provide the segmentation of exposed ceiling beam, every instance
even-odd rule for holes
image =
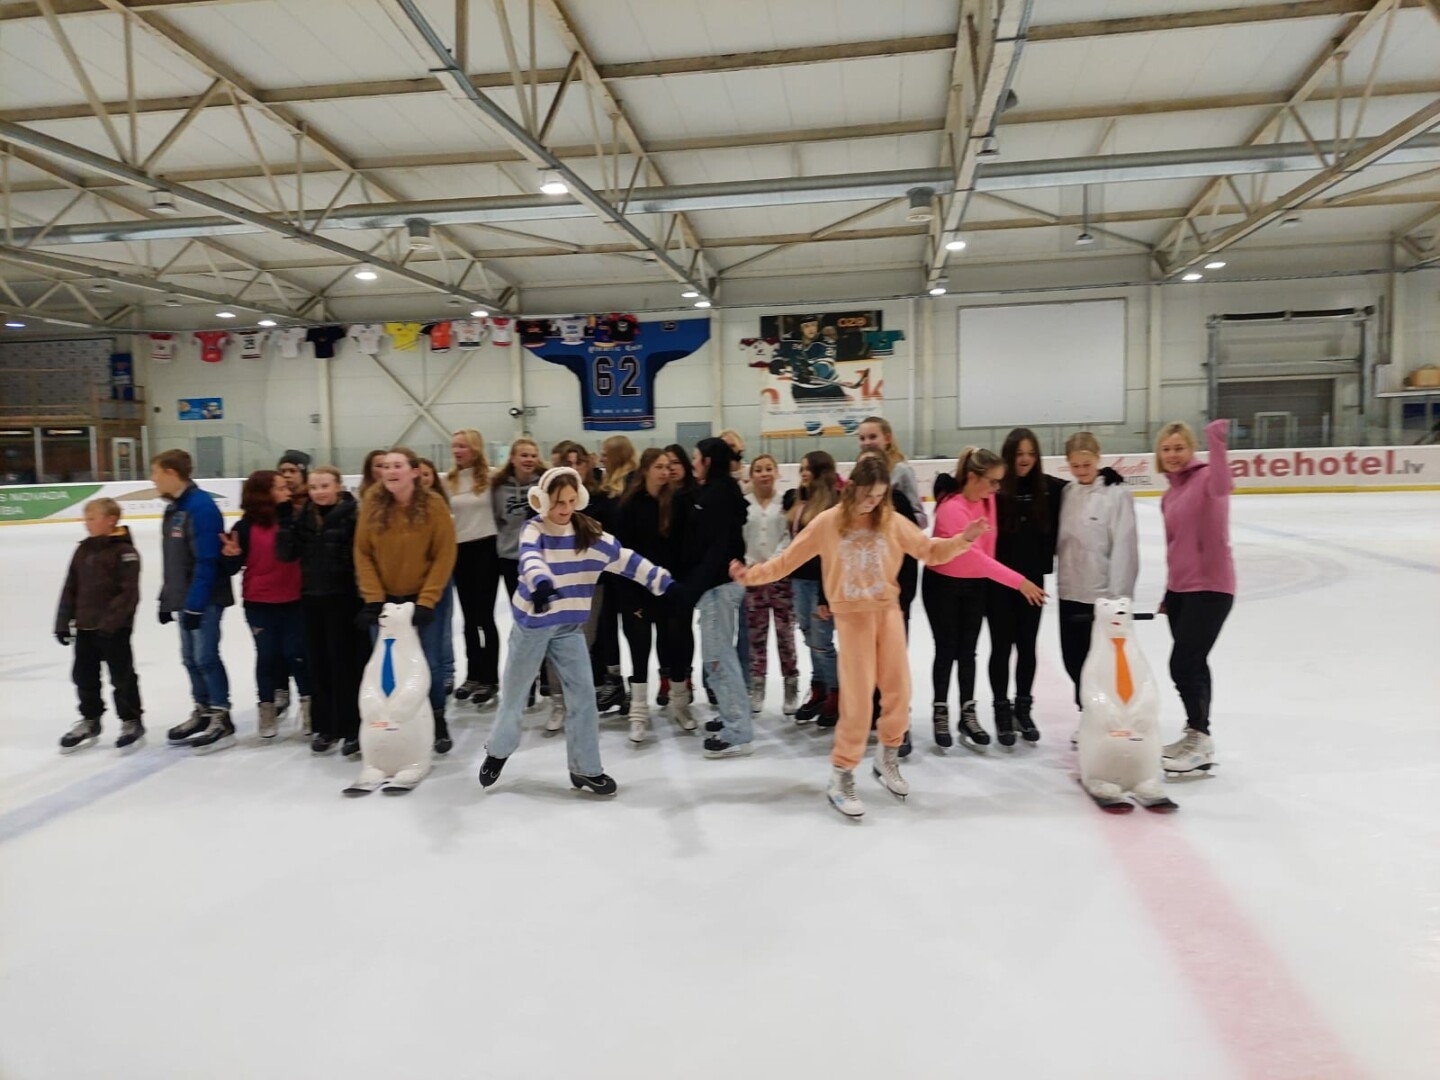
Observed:
[[[133,11],[144,11],[203,7],[234,3],[250,2],[250,0],[120,0],[124,7]],[[42,6],[33,0],[9,3],[0,9],[0,22],[40,18],[44,16]],[[102,14],[108,8],[99,0],[53,0],[53,6],[57,15]]]
[[[422,57],[432,58],[437,66],[433,69],[453,90],[471,103],[482,120],[537,168],[553,170],[560,175],[575,199],[602,220],[609,222],[631,237],[641,251],[648,251],[660,267],[680,282],[701,293],[709,293],[711,286],[694,268],[680,265],[670,254],[666,245],[658,243],[543,145],[528,131],[493,100],[475,87],[458,67],[448,47],[414,0],[381,0],[385,7],[394,13],[396,26],[420,49]]]
[[[1026,39],[1034,0],[990,0],[975,7],[962,3],[946,128],[947,136],[941,159],[953,169],[949,198],[941,198],[932,229],[930,248],[926,259],[927,284],[933,286],[942,275],[950,254],[946,246],[963,220],[973,189],[985,140],[991,138],[1013,80]]]
[[[1306,143],[1254,146],[996,163],[981,165],[971,185],[975,192],[995,192],[1212,176],[1316,171],[1316,163]],[[776,206],[876,201],[901,197],[914,187],[930,187],[939,195],[948,194],[955,179],[949,167],[868,173],[790,177],[638,189],[632,193],[632,216]],[[392,230],[419,216],[436,225],[493,225],[519,221],[558,222],[593,216],[592,208],[572,197],[514,196],[356,204],[335,208],[326,218],[322,230]],[[219,210],[226,216],[122,222],[109,221],[45,226],[43,238],[36,228],[14,229],[15,241],[59,245],[237,235],[289,227],[284,216],[245,211],[246,217]],[[1386,154],[1386,165],[1425,165],[1440,162],[1440,134],[1415,136]],[[34,140],[50,139],[29,130],[0,124],[0,139],[10,129]],[[116,166],[106,158],[97,167]]]
[[[468,290],[453,288],[446,282],[419,273],[404,266],[297,227],[285,219],[264,215],[190,187],[148,177],[135,168],[106,158],[86,149],[20,126],[0,122],[0,140],[29,148],[47,156],[72,163],[82,168],[107,174],[142,189],[162,190],[235,221],[346,257],[356,263],[365,262],[433,291],[461,296],[483,306],[498,308],[498,302]]]
[[[1292,110],[1312,97],[1331,76],[1337,59],[1346,56],[1396,5],[1399,0],[1367,0],[1363,13],[1355,15],[1346,25],[1343,33],[1330,41],[1313,60],[1303,75],[1287,94],[1285,103],[1274,110],[1246,139],[1246,145],[1256,145],[1280,134],[1288,118],[1299,116]],[[1224,182],[1222,175],[1205,185],[1192,204],[1186,217],[1172,228],[1156,247],[1163,257],[1173,259],[1173,253],[1196,232],[1192,221],[1220,196]]]
[[[1207,238],[1194,249],[1187,249],[1177,256],[1165,260],[1164,269],[1169,274],[1181,273],[1239,242],[1287,213],[1303,208],[1312,200],[1347,180],[1404,143],[1440,123],[1440,98],[1394,125],[1384,133],[1368,140],[1342,156],[1332,165],[1266,205],[1256,209],[1243,220]]]
[[[1210,28],[1359,14],[1369,11],[1373,0],[1302,0],[1298,2],[1258,4],[1251,6],[1148,15],[1033,26],[1028,39],[1033,44],[1127,34],[1160,32],[1187,29]],[[1401,0],[1401,7],[1415,8],[1436,0]]]

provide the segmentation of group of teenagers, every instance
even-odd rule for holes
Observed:
[[[542,696],[550,697],[549,733],[564,730],[571,782],[600,795],[618,790],[602,767],[598,731],[603,712],[627,713],[631,743],[651,737],[651,652],[659,668],[653,701],[683,732],[697,730],[696,687],[712,704],[702,749],[712,759],[750,754],[765,696],[772,623],[787,718],[834,729],[828,800],[848,817],[865,812],[854,782],[872,731],[878,735],[872,774],[895,797],[909,794],[898,763],[911,751],[909,618],[917,594],[932,627],[933,741],[983,751],[993,742],[976,703],[977,645],[982,624],[989,627],[994,740],[1006,747],[1039,741],[1032,694],[1045,576],[1055,571],[1062,656],[1079,704],[1080,675],[1090,645],[1092,604],[1103,596],[1133,596],[1139,565],[1133,499],[1089,432],[1073,434],[1064,447],[1072,481],[1044,474],[1036,435],[1023,427],[1010,432],[1000,452],[970,447],[935,481],[932,529],[915,475],[883,417],[861,423],[857,459],[846,478],[823,450],[804,454],[796,488],[779,491],[779,463],[765,453],[746,464],[741,436],[730,430],[695,446],[637,449],[623,434],[605,439],[598,457],[577,442],[557,443],[547,464],[533,439],[516,439],[502,467],[491,469],[479,431],[454,432],[448,472],[402,446],[369,453],[357,494],[346,491],[339,471],[294,450],[243,482],[240,521],[227,531],[215,500],[193,483],[189,454],[169,449],[152,460],[152,480],[165,502],[159,621],[177,623],[195,707],[167,740],[205,753],[235,744],[228,681],[219,652],[221,616],[234,602],[235,577],[255,646],[259,736],[275,738],[295,683],[300,726],[315,753],[359,754],[360,682],[386,603],[407,603],[429,670],[436,754],[452,750],[446,700],[498,708],[478,780],[492,786],[521,742],[523,714]],[[1206,427],[1207,463],[1188,425],[1169,423],[1156,440],[1156,469],[1166,475],[1167,588],[1162,608],[1174,637],[1169,669],[1187,715],[1184,734],[1164,750],[1166,770],[1183,773],[1211,765],[1209,654],[1233,603],[1235,583],[1229,540],[1225,420]],[[76,642],[74,671],[82,716],[60,742],[66,752],[98,740],[102,713],[100,664],[109,664],[123,748],[145,734],[128,638],[138,596],[139,557],[110,499],[86,507],[87,538],[73,560],[56,620],[57,639]],[[503,667],[494,605],[503,581],[513,613]],[[796,633],[811,657],[809,695],[801,695]],[[464,677],[457,674],[453,627],[457,600],[463,625]],[[949,683],[958,671],[959,712],[952,728]],[[623,678],[620,638],[629,645],[630,676]]]

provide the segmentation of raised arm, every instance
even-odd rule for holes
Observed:
[[[892,518],[897,530],[897,539],[905,552],[926,565],[937,565],[946,563],[970,550],[975,539],[988,529],[988,523],[982,519],[973,520],[964,531],[953,536],[941,538],[928,537],[913,523],[895,514]]]
[[[757,586],[777,581],[787,576],[814,557],[820,554],[820,531],[815,527],[824,515],[821,514],[795,536],[785,548],[766,562],[749,567],[744,573],[742,583],[748,586]]]
[[[1229,495],[1233,489],[1234,485],[1228,462],[1228,433],[1230,421],[1226,419],[1217,419],[1208,424],[1205,429],[1209,466],[1206,477],[1207,493],[1213,497],[1224,497]]]

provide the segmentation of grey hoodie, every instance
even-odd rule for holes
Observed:
[[[539,479],[538,475],[529,481],[521,481],[513,476],[507,480],[493,484],[490,491],[497,528],[497,557],[518,561],[520,533],[524,523],[535,514],[528,501],[528,494]]]

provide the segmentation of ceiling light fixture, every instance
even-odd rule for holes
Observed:
[[[940,284],[938,284],[928,289],[929,295],[938,297],[946,294],[947,290],[945,286]]]
[[[909,190],[908,194],[909,206],[906,219],[911,224],[923,224],[932,221],[934,216],[933,204],[935,197],[935,191],[929,187],[917,187]]]
[[[222,319],[233,319],[237,317],[234,312],[227,310],[223,310],[216,312],[216,317]]]
[[[543,194],[555,196],[568,194],[568,187],[556,169],[547,169],[542,172],[540,190]]]
[[[988,135],[982,141],[976,156],[979,161],[985,162],[997,160],[1001,155],[998,140],[994,135]]]
[[[1093,245],[1095,241],[1094,235],[1087,231],[1082,231],[1076,237],[1074,242],[1076,247],[1085,247]]]
[[[22,321],[15,319],[7,319],[4,324],[6,328],[17,329],[25,328],[26,324]]]
[[[957,252],[965,250],[968,245],[964,239],[956,237],[945,243],[946,251]]]
[[[1182,275],[1182,281],[1189,282],[1194,282],[1202,280],[1203,274],[1196,271],[1191,271]]]
[[[173,194],[167,191],[152,191],[150,197],[150,210],[154,213],[164,215],[175,215],[180,211]]]
[[[1299,214],[1291,212],[1282,217],[1279,223],[1281,227],[1291,228],[1300,225],[1302,220]]]
[[[90,291],[97,294],[107,294],[112,291],[109,285],[103,282],[96,282],[90,286]]]
[[[694,306],[697,308],[707,309],[712,306],[712,301],[705,299],[700,299],[695,302]]]
[[[687,289],[681,293],[682,298],[689,299],[693,299],[697,298],[701,295],[696,289]]]
[[[416,252],[430,251],[434,249],[434,242],[431,233],[431,225],[426,219],[415,217],[406,220],[409,250]]]
[[[360,263],[352,274],[355,278],[362,281],[373,281],[378,278],[378,274],[372,265],[368,263]]]
[[[471,317],[477,319],[487,319],[490,313],[484,309],[477,309],[470,312]]]
[[[258,326],[265,328],[270,328],[278,325],[277,320],[269,316],[265,316],[258,320]]]
[[[1205,264],[1203,269],[1210,270],[1218,270],[1227,266],[1226,262],[1222,260],[1215,260]]]

